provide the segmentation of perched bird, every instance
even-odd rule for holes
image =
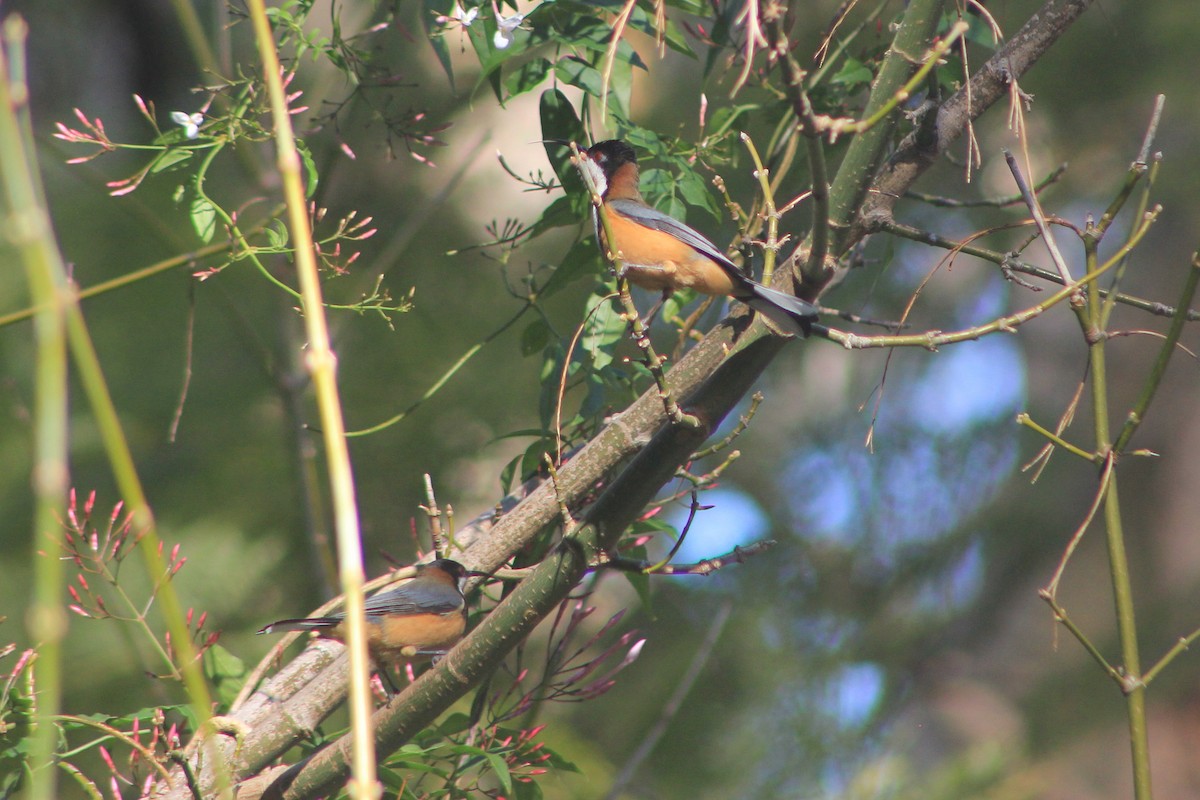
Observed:
[[[607,140],[596,144],[581,153],[583,167],[599,190],[615,241],[608,244],[597,210],[593,207],[593,219],[601,246],[619,255],[625,277],[633,284],[646,289],[662,291],[664,299],[677,289],[691,288],[705,294],[731,296],[766,316],[787,332],[806,336],[810,326],[817,318],[817,308],[799,298],[767,287],[750,279],[715,245],[695,230],[646,204],[639,191],[639,174],[635,152],[631,146],[621,140]]]
[[[484,574],[467,570],[461,563],[447,559],[439,559],[430,563],[417,565],[417,574],[413,579],[394,589],[365,598],[365,612],[368,649],[378,664],[390,664],[443,655],[463,636],[466,623],[466,602],[459,583],[464,577]],[[317,631],[323,636],[344,640],[346,633],[343,612],[324,617],[278,620],[259,630],[259,634],[309,630]]]

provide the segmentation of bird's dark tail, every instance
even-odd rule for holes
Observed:
[[[328,617],[313,618],[287,619],[274,622],[257,631],[258,634],[266,634],[293,631],[319,630],[336,627],[342,622],[342,618]]]
[[[809,335],[812,323],[818,318],[818,311],[816,307],[797,297],[767,287],[752,281],[747,281],[752,292],[749,296],[737,298],[753,309],[763,314],[785,331],[801,336]]]

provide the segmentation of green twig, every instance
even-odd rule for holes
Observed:
[[[781,244],[778,238],[780,215],[774,200],[774,195],[770,178],[770,172],[764,165],[754,144],[749,135],[743,132],[739,135],[750,155],[755,167],[753,176],[759,183],[763,205],[762,214],[766,222],[766,235],[763,244],[763,254],[762,283],[770,285]]]
[[[873,177],[892,145],[892,135],[896,122],[896,114],[891,114],[865,131],[854,136],[831,184],[829,218],[832,254],[837,258],[855,242],[851,240],[851,223],[859,212]],[[920,62],[922,53],[927,53],[939,25],[944,4],[941,0],[914,0],[907,4],[897,32],[874,81],[865,111],[866,118],[871,118],[879,108],[890,105],[915,69],[913,65]]]
[[[1145,687],[1141,680],[1141,669],[1135,610],[1120,507],[1117,475],[1114,471],[1109,478],[1109,486],[1104,498],[1104,520],[1121,654],[1131,750],[1135,800],[1152,800],[1151,777],[1145,701]],[[1080,317],[1088,347],[1089,369],[1091,377],[1095,445],[1098,452],[1111,453],[1113,441],[1110,428],[1106,349],[1106,338],[1103,329],[1103,302],[1099,295],[1098,286],[1094,281],[1088,285],[1086,303],[1082,304]],[[1098,250],[1104,229],[1089,225],[1082,238],[1088,277],[1098,275],[1113,264],[1122,264],[1145,227],[1133,231],[1125,246],[1102,267],[1098,265]]]
[[[1153,681],[1156,676],[1178,656],[1189,648],[1200,636],[1200,628],[1185,637],[1181,637],[1144,675],[1141,682],[1147,686]]]
[[[948,30],[946,36],[934,43],[925,56],[921,59],[921,65],[904,84],[885,103],[864,119],[854,121],[825,118],[821,121],[833,138],[843,132],[858,133],[868,131],[911,97],[912,93],[919,88],[934,67],[938,65],[957,39],[963,35],[970,27],[966,21],[960,20]]]
[[[78,300],[85,300],[132,284],[161,273],[170,271],[208,257],[232,250],[236,247],[233,241],[224,241],[164,259],[132,272],[83,288],[76,289],[75,296]],[[37,306],[31,307],[0,316],[0,328],[30,319],[43,308]],[[265,228],[268,222],[284,210],[282,206],[275,210],[261,223],[248,231],[246,235],[251,235]]]
[[[1050,581],[1045,588],[1051,598],[1057,599],[1057,593],[1060,582],[1068,563],[1082,538],[1094,519],[1108,490],[1113,473],[1114,459],[1111,453],[1105,459],[1098,486],[1092,502],[1084,518],[1073,533]]]
[[[1080,643],[1084,648],[1114,681],[1120,686],[1124,687],[1124,677],[1121,672],[1110,664],[1099,650],[1084,633],[1069,617],[1064,610],[1047,590],[1043,589],[1038,594],[1051,608],[1056,618]]]
[[[25,82],[25,46],[29,29],[22,18],[14,14],[3,20],[3,44],[0,48],[0,180],[3,186],[3,237],[16,252],[23,266],[33,303],[39,308],[34,317],[36,358],[33,412],[33,471],[34,518],[31,540],[35,583],[34,596],[26,617],[29,637],[37,646],[37,655],[32,667],[36,682],[35,724],[29,749],[28,797],[34,800],[50,800],[56,796],[57,771],[52,767],[59,735],[53,722],[62,702],[63,648],[68,623],[62,601],[64,564],[45,543],[58,526],[57,515],[65,504],[69,482],[68,464],[67,347],[63,321],[70,291],[62,258],[57,248],[36,165],[38,160],[30,126],[28,86]]]
[[[341,588],[346,599],[347,647],[350,658],[350,685],[349,700],[352,735],[352,779],[348,788],[351,798],[366,800],[380,796],[376,773],[375,744],[370,719],[372,708],[365,626],[363,584],[365,579],[354,484],[336,381],[336,357],[331,349],[302,178],[301,160],[297,151],[278,58],[264,0],[249,0],[249,7],[274,121],[278,166],[282,181],[296,260],[307,338],[306,363],[312,378],[324,439],[334,513]]]
[[[1170,359],[1175,351],[1185,323],[1188,311],[1194,298],[1200,279],[1200,250],[1193,254],[1191,265],[1177,307],[1159,353],[1138,399],[1128,414],[1126,421],[1113,445],[1115,452],[1122,453],[1144,418],[1150,404],[1160,384]]]
[[[1090,462],[1096,462],[1103,457],[1096,453],[1090,453],[1074,445],[1032,420],[1029,414],[1022,412],[1017,415],[1016,419],[1017,423],[1023,425],[1040,434],[1052,443]]]
[[[1138,244],[1152,225],[1161,211],[1161,207],[1157,206],[1144,215],[1140,225],[1126,243],[1108,261],[1092,270],[1079,280],[1069,284],[1040,303],[1014,314],[999,318],[987,324],[949,333],[934,330],[918,334],[864,337],[834,329],[828,329],[824,335],[848,349],[912,346],[933,350],[945,344],[977,339],[984,335],[999,332],[1012,332],[1018,326],[1040,315],[1053,306],[1074,295],[1082,288],[1094,285],[1097,279],[1120,262],[1122,258]]]
[[[974,245],[967,241],[957,241],[882,217],[874,220],[873,229],[932,246],[966,254],[991,262],[1001,267],[1007,278],[1011,272],[1017,272],[1062,285],[1062,277],[1055,272],[1018,260],[1013,252],[1003,253]],[[1101,288],[1102,297],[1114,297],[1115,301],[1157,316],[1172,317],[1178,310],[1165,304]],[[1200,321],[1200,312],[1189,310],[1185,312],[1187,321]]]
[[[534,305],[528,301],[514,316],[469,348],[415,401],[394,416],[366,428],[346,432],[346,437],[358,437],[372,434],[397,424],[438,393],[445,385],[460,369],[486,346],[511,327]]]

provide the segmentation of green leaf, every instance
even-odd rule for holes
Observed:
[[[708,186],[704,179],[695,171],[685,168],[678,176],[678,189],[684,200],[691,206],[705,210],[715,219],[720,220],[721,216],[719,207],[713,196],[708,190]]]
[[[509,73],[504,79],[503,84],[509,98],[525,93],[534,89],[544,81],[553,65],[547,58],[535,58]]]
[[[163,172],[190,159],[193,155],[193,151],[185,149],[170,149],[164,151],[156,157],[149,171],[152,174]]]
[[[582,186],[574,197],[570,195],[558,198],[554,201],[543,211],[542,216],[530,226],[529,237],[533,239],[554,228],[572,225],[578,225],[584,215],[576,210],[576,205],[581,202],[579,198],[582,196]]]
[[[640,187],[644,195],[652,201],[651,205],[657,205],[657,200],[674,195],[675,189],[675,177],[668,171],[656,167],[643,170],[641,174]]]
[[[453,12],[456,0],[425,0],[423,5],[425,13],[419,15],[428,40],[446,74],[452,90],[454,89],[454,79],[452,57],[447,37],[455,32],[451,30],[442,31],[433,27],[434,20],[439,16],[450,16]]]
[[[537,318],[524,328],[521,335],[520,349],[523,356],[528,356],[541,351],[550,340],[551,332],[544,320]]]
[[[189,213],[191,223],[194,230],[202,242],[207,244],[211,241],[215,232],[217,215],[216,207],[205,197],[194,193],[191,199]]]
[[[582,277],[594,273],[600,260],[599,252],[594,237],[576,241],[564,256],[539,293],[542,298],[548,298]]]
[[[488,761],[494,773],[500,782],[506,794],[512,794],[513,790],[513,782],[512,777],[505,760],[499,754],[484,751],[483,754]]]
[[[232,703],[240,691],[247,675],[247,670],[244,662],[219,644],[214,644],[203,655],[203,664],[204,674],[214,686],[217,699],[226,705]]]
[[[310,199],[314,196],[319,180],[319,174],[317,170],[315,162],[309,149],[303,143],[298,141],[297,148],[305,173],[305,194],[306,198]]]
[[[285,222],[279,219],[274,219],[271,223],[264,231],[271,249],[278,251],[282,251],[287,248],[289,241],[289,231]]]
[[[602,369],[612,363],[615,351],[615,346],[624,336],[627,324],[616,308],[610,296],[612,288],[601,284],[587,300],[585,330],[580,342],[580,347],[591,356],[594,369]]]
[[[576,56],[569,55],[557,63],[555,72],[558,80],[580,89],[594,97],[599,98],[603,89],[603,82],[600,72],[584,60]]]
[[[570,151],[562,142],[585,142],[586,132],[571,102],[559,89],[555,88],[544,91],[539,100],[539,112],[542,136],[548,158],[560,183],[569,196],[576,195],[582,192],[582,182],[575,167],[570,163]]]
[[[842,67],[830,80],[831,84],[852,88],[869,84],[874,77],[870,69],[864,64],[848,56]]]

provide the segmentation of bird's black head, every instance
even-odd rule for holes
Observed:
[[[611,177],[615,171],[626,164],[636,164],[637,159],[634,149],[624,141],[618,140],[607,140],[598,143],[587,149],[587,155],[602,171],[606,177]]]
[[[439,569],[449,575],[456,582],[460,581],[464,578],[469,577],[476,577],[486,575],[485,573],[469,570],[457,561],[442,558],[423,566],[427,568],[432,568]]]

